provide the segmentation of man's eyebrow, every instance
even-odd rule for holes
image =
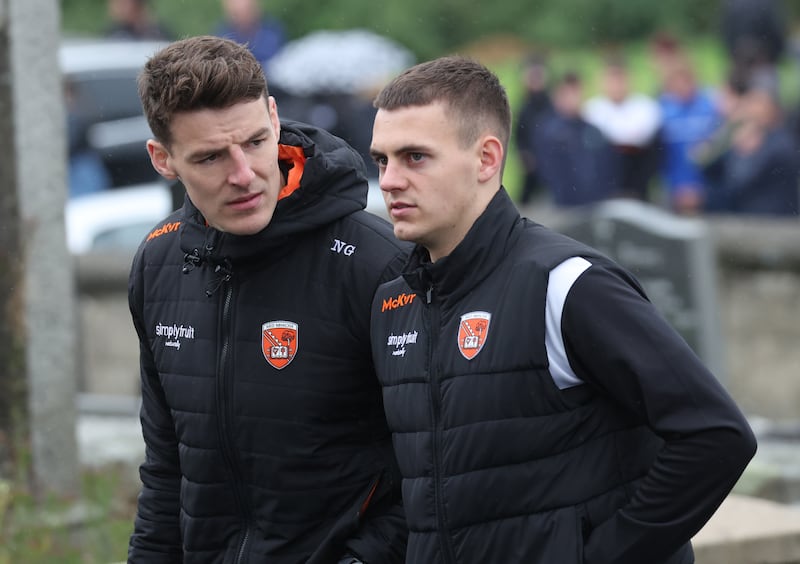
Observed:
[[[202,159],[209,155],[217,153],[223,150],[223,148],[211,146],[198,149],[188,155],[189,160],[195,160]],[[247,142],[266,136],[270,131],[270,127],[263,127],[248,135]]]
[[[262,137],[269,133],[270,129],[269,127],[262,127],[251,135],[249,138],[251,140]]]
[[[426,153],[431,152],[429,148],[425,146],[416,144],[409,144],[400,147],[394,150],[390,152],[394,154],[417,153]],[[370,155],[375,156],[386,156],[385,152],[375,149],[370,149]]]

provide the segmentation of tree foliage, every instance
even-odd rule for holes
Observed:
[[[666,29],[680,35],[716,31],[719,0],[700,2],[693,0],[642,0],[634,2],[621,0],[505,0],[498,2],[485,2],[478,0],[406,0],[402,2],[376,2],[372,0],[335,0],[317,4],[311,9],[304,9],[294,0],[271,0],[262,3],[271,15],[283,21],[292,37],[298,37],[316,29],[368,28],[398,40],[423,59],[454,51],[485,36],[512,35],[527,43],[557,47],[574,47],[644,39],[658,30]],[[211,32],[222,15],[220,0],[160,0],[151,4],[157,16],[179,36],[194,35]],[[107,23],[106,0],[62,0],[64,29],[69,33],[100,34]]]

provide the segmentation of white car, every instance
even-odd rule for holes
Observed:
[[[153,183],[109,190],[98,193],[80,196],[68,201],[66,209],[67,247],[75,255],[108,250],[134,251],[150,229],[173,210],[172,196],[168,186],[164,183]]]
[[[94,194],[79,196],[68,201],[66,208],[67,246],[70,251],[76,255],[99,251],[118,250],[133,251],[153,226],[169,214],[176,206],[169,187],[164,181],[110,190]],[[388,217],[381,192],[376,180],[369,183],[367,211],[387,219]]]

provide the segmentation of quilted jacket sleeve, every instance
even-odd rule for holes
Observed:
[[[650,470],[627,505],[590,533],[585,550],[585,563],[590,564],[656,562],[663,561],[690,539],[709,519],[732,489],[755,452],[755,438],[744,416],[727,392],[684,341],[646,298],[636,282],[618,270],[592,266],[576,281],[567,298],[563,314],[562,330],[570,364],[580,379],[590,383],[650,428],[665,441]]]
[[[183,559],[179,524],[180,502],[180,470],[176,435],[171,415],[165,399],[141,317],[142,305],[141,281],[137,274],[137,261],[135,261],[129,286],[129,303],[140,346],[140,363],[142,400],[140,417],[145,445],[145,460],[140,469],[142,488],[139,498],[134,528],[130,541],[128,559],[129,564],[181,563]]]

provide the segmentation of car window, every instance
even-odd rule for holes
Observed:
[[[142,109],[137,91],[135,71],[130,71],[106,72],[76,75],[69,77],[73,87],[74,97],[74,110],[88,123],[92,123],[142,115]]]

